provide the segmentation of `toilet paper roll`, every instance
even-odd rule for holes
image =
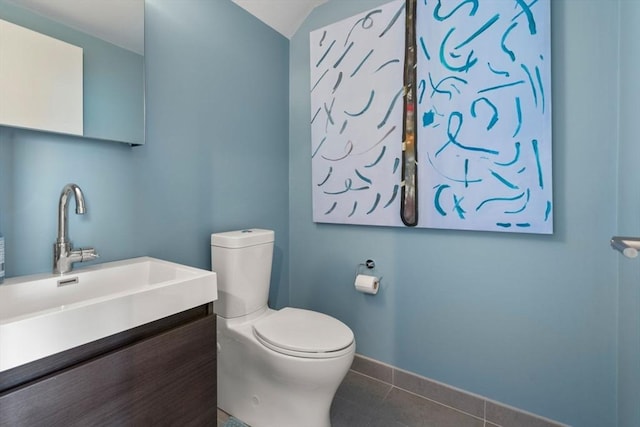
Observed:
[[[373,294],[373,295],[377,293],[379,288],[379,278],[375,276],[366,275],[362,274],[357,274],[355,281],[355,287],[357,291],[368,294]]]

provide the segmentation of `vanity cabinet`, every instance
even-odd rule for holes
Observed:
[[[83,135],[83,49],[70,44],[0,19],[0,125],[41,130],[78,135]]]
[[[216,321],[210,303],[125,332],[0,373],[0,426],[78,426],[99,425],[144,426],[169,425],[210,426],[216,424]]]

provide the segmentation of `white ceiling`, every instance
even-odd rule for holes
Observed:
[[[290,39],[301,25],[312,10],[317,6],[329,0],[231,0],[248,11],[286,37]]]
[[[116,45],[140,54],[144,53],[144,0],[7,0],[13,3],[81,31],[105,40]]]
[[[144,0],[7,0],[12,3],[91,35],[98,37],[116,45],[140,54],[144,54]],[[290,39],[313,9],[329,0],[231,0],[286,37]],[[220,1],[218,0],[201,0],[205,1]]]

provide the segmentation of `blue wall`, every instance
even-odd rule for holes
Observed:
[[[640,82],[638,78],[640,71],[640,57],[638,53],[638,40],[640,40],[640,28],[637,24],[640,19],[640,2],[632,1],[622,1],[620,15],[621,19],[620,56],[620,135],[618,177],[618,235],[640,236],[640,194],[637,189],[640,178],[640,169],[637,164],[640,159],[640,146],[638,142],[637,113],[640,109]],[[640,427],[640,264],[637,259],[631,260],[619,256],[619,320],[618,390],[619,427]]]
[[[75,204],[71,205],[69,220],[69,236],[76,247],[95,246],[101,257],[100,262],[130,257],[141,253],[136,246],[135,225],[135,191],[132,186],[136,179],[134,161],[130,147],[124,144],[108,142],[16,129],[0,128],[0,228],[5,236],[6,246],[6,276],[13,276],[52,271],[52,251],[56,236],[58,198],[65,183],[74,182],[81,187],[85,195],[88,211],[84,216],[75,215]]]
[[[639,36],[640,5],[630,2],[552,0],[555,235],[544,236],[314,224],[311,220],[308,31],[381,4],[382,0],[332,1],[315,10],[290,43],[228,0],[147,0],[147,143],[143,148],[0,127],[0,226],[7,240],[7,273],[11,276],[50,271],[59,192],[67,182],[77,182],[86,192],[89,213],[83,217],[70,215],[70,236],[76,245],[95,245],[105,261],[140,255],[151,255],[208,269],[210,232],[253,226],[275,228],[277,243],[271,306],[292,305],[317,309],[342,319],[355,330],[359,353],[526,410],[578,426],[613,426],[628,427],[640,426],[640,266],[609,249],[608,241],[612,234],[640,235],[639,169],[635,166],[640,154],[635,129],[640,61],[631,53]],[[355,293],[352,288],[355,266],[367,258],[374,258],[383,277],[383,290],[374,298]]]
[[[554,236],[330,225],[312,223],[310,170],[309,31],[382,4],[379,0],[330,1],[314,10],[290,43],[290,164],[291,304],[327,312],[345,321],[355,331],[358,353],[547,417],[578,426],[612,426],[616,424],[616,280],[618,256],[607,243],[616,227],[616,187],[618,3],[601,1],[552,1],[552,51],[555,230]],[[353,291],[355,266],[368,258],[374,259],[382,277],[382,290],[374,298]]]
[[[276,234],[275,260],[270,298],[272,305],[281,306],[288,302],[288,78],[288,41],[230,1],[172,0],[146,0],[145,52],[147,92],[147,144],[135,150],[139,176],[137,186],[139,226],[147,254],[210,269],[210,233],[253,227],[274,229]]]
[[[85,191],[89,213],[81,217],[71,213],[69,223],[70,237],[76,246],[95,245],[101,256],[101,262],[141,255],[150,255],[203,268],[210,268],[210,233],[248,227],[272,228],[277,233],[271,302],[274,306],[286,305],[288,298],[288,41],[230,1],[172,0],[146,0],[146,29],[147,141],[145,146],[133,148],[122,144],[0,127],[0,229],[5,234],[7,249],[7,275],[12,276],[51,271],[52,246],[56,236],[57,207],[60,191],[67,182],[75,182]]]

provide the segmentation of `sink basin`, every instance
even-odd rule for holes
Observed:
[[[120,261],[100,264],[75,270],[63,275],[50,274],[19,277],[8,279],[0,287],[0,372],[102,338],[181,312],[217,299],[216,273],[148,257],[141,257]]]

